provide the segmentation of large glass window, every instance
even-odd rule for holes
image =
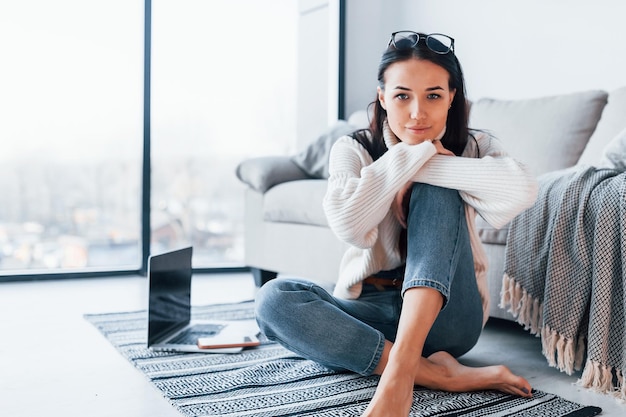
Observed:
[[[3,146],[0,157],[0,276],[60,272],[138,270],[142,264],[142,177],[144,98],[144,0],[23,0],[0,2],[0,136]],[[194,245],[194,268],[243,266],[243,185],[235,178],[235,166],[246,157],[292,153],[295,145],[295,99],[297,2],[290,0],[153,0],[151,48],[151,253],[189,244]]]
[[[190,244],[194,245],[194,268],[239,265],[243,264],[243,185],[235,178],[235,166],[244,159],[252,156],[288,154],[295,145],[295,111],[297,2],[290,0],[153,0],[152,37],[152,245],[160,250]]]
[[[2,146],[0,159],[0,272],[7,273],[64,271],[138,268],[140,263],[140,216],[143,91],[143,27],[144,5],[142,0],[89,1],[85,0],[22,0],[0,2],[0,135]]]

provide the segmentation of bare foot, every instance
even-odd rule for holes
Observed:
[[[415,366],[393,366],[388,363],[383,372],[374,396],[364,413],[361,417],[406,417],[409,413],[413,398],[413,386],[418,385],[426,388],[452,392],[463,392],[485,390],[496,390],[510,394],[531,398],[531,386],[525,378],[513,374],[506,366],[498,365],[474,368],[462,365],[452,355],[442,351],[433,354],[427,358],[420,358],[419,364]]]
[[[391,370],[389,366],[382,375],[377,387],[375,394],[364,413],[361,417],[404,417],[408,416],[413,399],[414,378],[412,373],[400,368],[395,367]]]
[[[446,352],[437,352],[428,357],[428,361],[432,363],[443,367],[449,380],[445,384],[445,386],[435,388],[456,392],[485,390],[492,389],[507,393],[524,397],[531,397],[531,386],[525,378],[514,374],[505,366],[499,365],[475,368],[465,366],[461,364],[452,356]]]

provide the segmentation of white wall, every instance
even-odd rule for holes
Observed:
[[[367,105],[374,97],[378,59],[392,31],[406,29],[424,32],[442,32],[456,38],[456,53],[464,68],[469,98],[475,100],[482,97],[513,99],[543,96],[592,89],[612,90],[626,85],[626,2],[614,0],[388,0],[347,0],[346,114]]]
[[[338,83],[339,75],[338,71],[339,53],[339,0],[299,0],[298,7],[298,70],[297,93],[297,135],[296,146],[297,150],[302,149],[313,140],[331,123],[337,119],[338,109]]]

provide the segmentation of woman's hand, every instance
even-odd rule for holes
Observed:
[[[438,154],[444,155],[455,156],[453,152],[445,148],[440,140],[435,140],[431,143],[436,147],[437,153]]]

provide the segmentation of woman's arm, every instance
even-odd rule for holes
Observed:
[[[506,154],[497,140],[485,134],[480,134],[476,137],[482,158],[450,157],[439,155],[432,157],[411,180],[448,188],[457,189],[464,201],[473,207],[488,223],[497,228],[502,227],[523,210],[532,205],[536,198],[537,192],[537,181],[528,171],[525,166]]]
[[[329,225],[340,239],[358,248],[369,248],[377,241],[378,225],[388,213],[395,195],[436,152],[435,146],[430,142],[412,146],[401,143],[394,146],[375,162],[363,146],[354,139],[348,136],[338,139],[330,153],[328,187],[323,204]]]

